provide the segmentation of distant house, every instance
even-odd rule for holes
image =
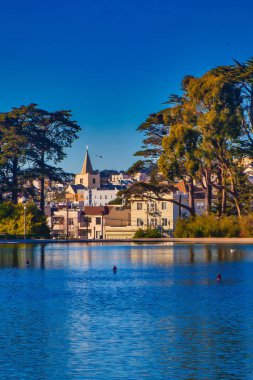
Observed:
[[[130,209],[122,209],[118,206],[108,206],[109,212],[105,217],[105,224],[104,235],[105,239],[121,239],[132,238],[135,232],[135,228],[131,227],[131,213]]]
[[[112,174],[111,177],[110,182],[113,184],[117,185],[121,185],[122,183],[123,182],[128,181],[132,182],[132,176],[124,173],[120,173],[118,174]]]
[[[88,206],[84,208],[84,216],[85,222],[85,226],[88,232],[88,239],[100,239],[125,238],[126,232],[128,232],[131,223],[130,216],[130,210],[122,210],[118,207],[114,206]]]
[[[64,237],[82,239],[120,238],[130,237],[134,234],[129,235],[129,230],[131,230],[130,223],[130,210],[122,210],[116,206],[87,206],[83,209],[73,209],[65,207],[54,211],[51,215],[48,216],[48,224],[51,229],[51,233],[52,237],[61,238],[66,238]]]
[[[50,228],[52,237],[61,238],[66,238],[64,237],[73,238],[78,238],[80,235],[80,225],[83,220],[83,216],[81,210],[77,210],[64,208],[53,211],[52,215],[47,218],[47,221]]]

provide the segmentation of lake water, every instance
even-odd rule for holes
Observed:
[[[59,380],[72,379],[137,379],[180,379],[236,380],[253,379],[253,245],[175,245],[171,244],[155,245],[119,245],[49,244],[39,245],[0,246],[0,379],[55,379]],[[222,281],[216,281],[217,272],[222,274]],[[114,265],[118,268],[117,273],[111,272]]]

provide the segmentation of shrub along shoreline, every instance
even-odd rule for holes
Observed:
[[[225,237],[229,238],[236,237],[243,237],[241,238],[253,237],[253,214],[246,215],[239,218],[235,216],[225,216],[219,217],[214,214],[209,215],[197,216],[194,217],[184,218],[178,219],[175,230],[174,234],[175,238],[189,238],[194,237],[198,238],[205,237]]]

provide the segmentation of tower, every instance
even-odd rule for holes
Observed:
[[[88,151],[88,147],[87,147],[85,156],[84,161],[82,167],[81,173],[76,175],[75,180],[75,185],[80,184],[89,189],[100,188],[100,174],[98,173],[94,173],[89,155]]]

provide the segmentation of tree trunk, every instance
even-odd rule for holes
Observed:
[[[221,214],[225,215],[226,214],[227,202],[227,197],[226,184],[226,180],[224,170],[222,172],[222,193],[221,210]]]
[[[226,214],[227,200],[227,196],[226,189],[223,188],[222,191],[222,199],[221,210],[221,214],[225,214],[224,215]]]
[[[12,170],[12,202],[15,204],[19,203],[18,202],[18,161],[17,157],[15,157],[12,162],[13,165]]]
[[[233,199],[237,212],[239,218],[241,215],[241,206],[237,199],[238,199],[238,194],[233,177],[231,174],[231,191],[233,198]]]
[[[212,205],[212,193],[211,176],[210,174],[207,170],[205,176],[206,183],[206,187],[204,190],[205,196],[205,200],[204,204],[205,208],[205,214],[208,215],[210,214]]]
[[[40,208],[43,214],[44,214],[45,200],[45,170],[44,165],[45,167],[44,156],[44,152],[42,152],[41,157],[41,166],[40,171],[41,169],[40,182],[40,187],[41,185],[40,194]]]
[[[193,178],[191,177],[188,183],[188,189],[189,187],[188,194],[188,203],[190,208],[190,212],[191,216],[195,216],[195,211],[194,194],[194,189]]]
[[[221,216],[222,210],[222,179],[221,170],[218,170],[217,177],[217,187],[218,185],[217,194],[217,211],[219,216]]]

